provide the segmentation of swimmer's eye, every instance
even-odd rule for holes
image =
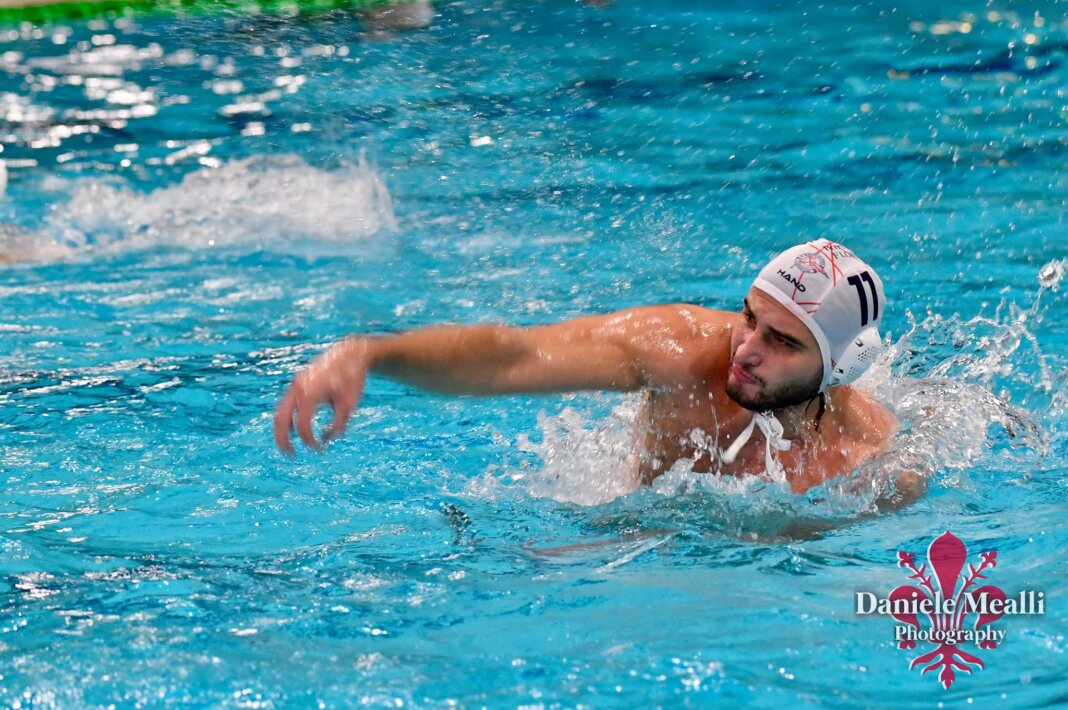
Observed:
[[[795,350],[800,349],[800,345],[794,341],[784,337],[780,335],[775,337],[776,342],[790,349]]]
[[[746,310],[742,312],[746,323],[751,325],[755,322],[755,318],[751,312]]]

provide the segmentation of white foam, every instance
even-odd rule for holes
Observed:
[[[350,169],[327,171],[310,167],[295,156],[254,157],[227,163],[216,169],[204,168],[188,175],[181,182],[146,194],[97,180],[76,183],[68,203],[57,206],[47,219],[46,229],[57,243],[79,250],[122,251],[159,246],[172,246],[193,249],[245,244],[263,246],[307,239],[341,242],[360,241],[383,230],[397,228],[389,193],[378,174],[364,162]]]
[[[74,254],[74,250],[67,246],[58,243],[48,234],[26,230],[9,224],[0,224],[0,266],[11,263],[30,261],[38,262],[43,261],[49,262],[62,260],[68,258]]]
[[[523,435],[517,445],[520,450],[536,454],[543,460],[543,466],[525,479],[526,488],[532,495],[585,505],[593,505],[606,502],[638,489],[638,468],[635,421],[639,402],[639,397],[627,397],[606,419],[592,421],[578,411],[569,407],[556,416],[539,413],[538,426],[542,433],[542,442],[534,443]]]

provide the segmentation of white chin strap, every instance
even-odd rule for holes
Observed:
[[[784,428],[772,412],[757,412],[753,417],[749,424],[726,450],[720,449],[720,458],[723,463],[730,464],[734,462],[742,448],[751,437],[755,426],[760,428],[766,440],[765,457],[766,472],[776,481],[782,482],[786,481],[785,469],[779,461],[777,455],[777,451],[785,451],[791,449],[791,441],[783,438]]]

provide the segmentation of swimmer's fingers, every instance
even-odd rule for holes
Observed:
[[[356,358],[354,364],[348,361],[346,354],[350,351],[344,347],[345,342],[332,347],[298,374],[276,410],[274,422],[274,436],[278,448],[286,454],[293,454],[291,435],[294,425],[301,440],[311,449],[320,451],[325,443],[343,432],[362,395],[367,368],[362,358]],[[319,406],[327,403],[332,406],[335,414],[331,423],[323,432],[320,440],[316,440],[312,427],[312,421]]]
[[[273,422],[273,430],[274,438],[277,448],[285,454],[291,456],[295,454],[290,438],[293,427],[293,416],[296,406],[296,390],[292,385],[286,392],[276,409]]]
[[[349,420],[356,406],[356,398],[349,396],[342,396],[332,401],[334,416],[332,422],[321,434],[321,439],[325,443],[342,435],[346,428]]]
[[[295,453],[291,440],[291,434],[294,427],[294,415],[296,418],[296,430],[301,440],[309,447],[315,450],[321,450],[322,444],[314,438],[311,422],[319,402],[307,391],[305,378],[299,375],[286,393],[275,412],[273,432],[276,445],[284,454],[291,455]]]
[[[363,378],[356,378],[355,380],[344,384],[339,387],[331,401],[335,415],[330,425],[322,434],[322,439],[324,443],[340,436],[344,433],[348,423],[362,396],[364,383]]]
[[[296,391],[296,426],[297,432],[302,441],[310,448],[314,450],[321,450],[322,446],[320,442],[315,439],[311,423],[319,402],[307,391],[302,377],[298,376],[298,380],[293,384]]]

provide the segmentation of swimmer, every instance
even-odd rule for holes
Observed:
[[[307,446],[316,450],[343,432],[360,399],[368,372],[385,375],[435,392],[470,395],[565,392],[583,390],[644,391],[638,418],[641,433],[638,480],[647,485],[682,458],[691,460],[695,471],[739,476],[759,475],[787,483],[798,494],[831,478],[850,473],[888,448],[898,427],[896,418],[868,394],[851,385],[872,363],[882,348],[878,327],[886,307],[882,283],[874,270],[846,247],[821,238],[791,248],[775,257],[757,276],[738,313],[684,305],[647,306],[535,327],[488,325],[432,327],[384,337],[355,336],[336,343],[297,375],[276,409],[273,434],[279,450],[292,455],[291,434],[294,428]],[[914,471],[899,473],[892,505],[908,504],[923,494],[923,477]],[[317,406],[332,405],[333,420],[317,441],[310,425]]]

